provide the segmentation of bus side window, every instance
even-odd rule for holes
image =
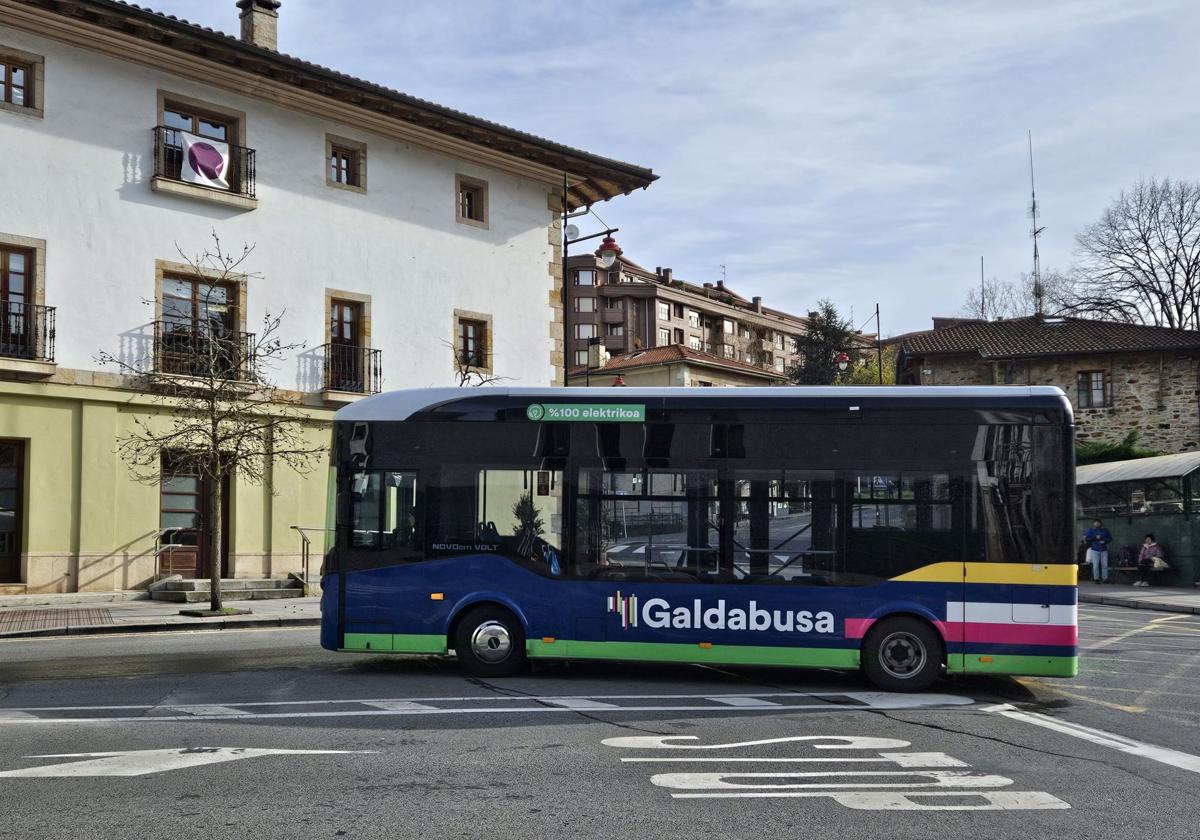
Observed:
[[[373,470],[352,472],[348,489],[350,494],[348,540],[350,548],[373,550],[402,548],[412,550],[419,546],[417,531],[417,477],[415,472]]]

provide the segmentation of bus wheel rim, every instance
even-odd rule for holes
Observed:
[[[903,631],[897,631],[886,636],[879,645],[879,658],[881,666],[890,675],[899,679],[909,679],[922,671],[928,656],[926,647],[922,640],[913,634]]]
[[[508,658],[512,650],[512,638],[508,628],[498,621],[487,621],[480,624],[474,631],[471,638],[471,650],[477,658],[488,663],[496,663],[501,662]]]

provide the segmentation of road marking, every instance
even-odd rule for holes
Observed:
[[[968,767],[969,765],[942,752],[930,752],[928,753],[881,753],[879,758],[862,758],[835,756],[809,757],[730,757],[726,756],[709,758],[691,757],[625,757],[620,760],[624,763],[797,763],[835,762],[840,763],[893,763],[901,767]]]
[[[241,708],[280,706],[364,704],[402,700],[420,703],[445,702],[476,702],[531,701],[552,703],[558,700],[584,699],[617,700],[681,700],[741,697],[777,697],[799,699],[848,698],[866,705],[883,701],[900,703],[904,708],[910,703],[916,707],[937,704],[959,706],[974,705],[974,700],[956,695],[936,694],[891,694],[880,692],[809,692],[783,691],[779,692],[743,692],[728,694],[701,693],[693,694],[631,694],[601,695],[484,695],[394,698],[366,698],[254,701],[222,701],[212,704]],[[12,707],[3,711],[45,711],[183,709],[188,705],[127,705]]]
[[[975,705],[970,698],[936,694],[893,695],[877,692],[842,692],[834,694],[800,694],[792,692],[779,692],[759,696],[783,697],[797,701],[766,707],[759,705],[731,705],[713,701],[727,695],[598,695],[593,697],[571,696],[503,696],[436,698],[394,698],[231,703],[202,705],[27,707],[7,711],[29,712],[31,717],[0,717],[0,726],[27,724],[85,724],[123,722],[178,722],[203,718],[207,720],[238,719],[291,719],[404,715],[498,714],[577,711],[587,709],[609,713],[646,712],[702,712],[708,714],[764,711],[795,712],[844,710],[852,711],[968,707]],[[254,711],[257,707],[307,706],[323,709],[336,705],[353,708],[260,712]],[[70,717],[38,717],[39,712],[78,712],[84,715]],[[109,711],[141,711],[149,713],[138,715],[86,716]],[[660,700],[656,703],[622,706],[608,700]],[[440,708],[429,704],[436,703],[486,704]],[[857,705],[831,704],[825,697],[854,701]],[[526,706],[507,705],[514,702],[534,703]],[[709,701],[703,704],[684,701],[696,699]],[[744,698],[755,695],[740,694],[727,696]],[[196,714],[197,709],[207,710],[207,714]]]
[[[721,697],[720,696],[707,698],[719,703],[723,703],[731,706],[752,707],[779,707],[781,704],[761,698],[753,697],[741,697],[731,696]]]
[[[978,774],[965,770],[913,770],[909,771],[826,771],[739,773],[676,773],[656,774],[649,779],[653,785],[680,790],[741,789],[739,793],[752,789],[766,790],[771,793],[801,789],[846,789],[947,787],[952,788],[987,788],[1006,787],[1014,782],[1009,778],[992,774]],[[732,779],[762,780],[773,779],[798,780],[775,784],[728,781]],[[896,778],[920,780],[902,782]],[[835,777],[838,781],[824,781]],[[848,781],[852,778],[866,781]]]
[[[788,743],[813,742],[831,742],[810,744],[816,749],[871,750],[890,749],[901,749],[911,746],[910,742],[897,739],[863,736],[836,736],[816,735],[790,736],[741,742],[710,744],[687,744],[670,742],[699,740],[699,736],[652,736],[623,736],[604,739],[602,745],[617,748],[646,749],[720,750]]]
[[[848,808],[860,810],[983,811],[1006,810],[1059,810],[1072,808],[1068,803],[1046,792],[1038,791],[957,791],[947,790],[935,792],[829,792],[807,791],[718,793],[694,793],[672,794],[677,799],[712,798],[828,798]],[[972,797],[984,800],[982,804],[964,804],[956,805],[922,804],[922,798],[939,799],[951,797]]]
[[[225,717],[251,715],[251,712],[225,706],[215,705],[202,705],[198,706],[191,706],[173,707],[185,713],[200,717]]]
[[[1185,618],[1192,618],[1190,615],[1179,614],[1166,616],[1154,619],[1143,625],[1083,647],[1080,650],[1088,651],[1099,650],[1116,644],[1130,637],[1156,629],[1160,624]]]
[[[1012,779],[997,774],[972,772],[969,765],[941,752],[881,752],[871,757],[835,755],[816,757],[754,757],[722,755],[718,757],[642,756],[621,758],[622,763],[680,763],[761,764],[766,772],[717,771],[657,773],[648,778],[654,786],[670,789],[673,799],[737,799],[824,798],[855,810],[1062,810],[1072,806],[1045,791],[997,791],[1014,783]],[[830,736],[810,735],[716,744],[678,743],[698,740],[696,736],[629,736],[605,739],[603,745],[629,749],[672,750],[724,750],[790,743],[813,749],[862,750],[878,749],[882,743],[909,746],[908,742],[864,736]],[[773,769],[769,765],[811,763],[854,764],[890,762],[906,770],[822,770],[791,772]],[[994,706],[991,711],[1010,706]]]
[[[362,704],[388,711],[432,711],[436,708],[427,705],[405,700],[379,700],[377,701],[366,701]]]
[[[996,712],[1006,717],[1032,724],[1128,754],[1140,756],[1164,764],[1200,774],[1200,757],[1171,749],[1150,744],[1033,712],[1026,712],[1010,707]]]
[[[366,754],[370,751],[265,749],[219,747],[215,748],[190,748],[27,756],[32,759],[71,758],[82,758],[87,760],[4,771],[0,771],[0,778],[53,778],[58,777],[141,776],[200,766],[265,756],[286,755],[321,755]]]

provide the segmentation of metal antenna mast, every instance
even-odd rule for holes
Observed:
[[[1033,240],[1033,271],[1032,275],[1033,287],[1033,293],[1035,298],[1036,314],[1039,316],[1043,315],[1043,304],[1044,292],[1040,272],[1040,257],[1038,243],[1038,238],[1045,228],[1038,226],[1038,206],[1034,182],[1034,173],[1031,130],[1028,134],[1031,184],[1031,198],[1030,211],[1032,219],[1031,235]]]
[[[981,280],[980,311],[981,319],[985,321],[987,320],[986,309],[986,287],[984,277],[984,258],[981,254],[980,263]]]

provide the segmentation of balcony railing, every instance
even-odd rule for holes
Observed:
[[[255,336],[251,333],[236,332],[214,327],[204,323],[159,321],[154,323],[154,368],[156,372],[188,377],[208,377],[214,374],[222,379],[240,380],[247,379],[254,369]]]
[[[324,372],[324,390],[369,394],[378,393],[381,389],[381,350],[351,345],[330,343],[323,346]]]
[[[33,361],[53,362],[55,353],[55,308],[19,302],[6,301],[0,303],[0,356]]]
[[[153,130],[154,136],[155,161],[154,176],[183,182],[184,145],[180,130],[157,125]],[[220,173],[229,186],[228,193],[255,198],[255,167],[256,153],[254,149],[229,143],[230,160],[226,169]]]

